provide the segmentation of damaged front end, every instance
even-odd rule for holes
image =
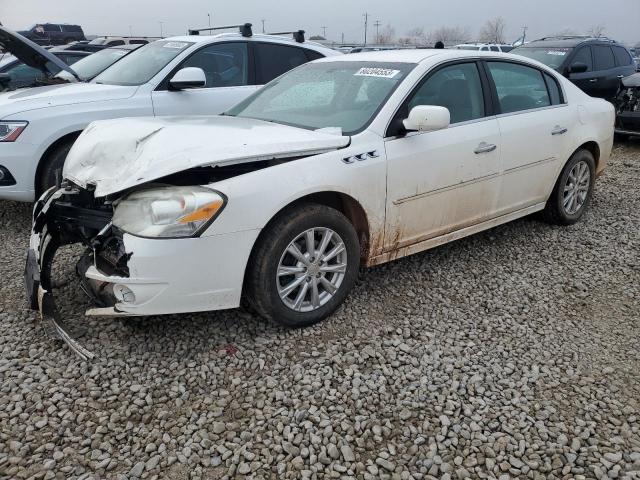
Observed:
[[[107,199],[95,199],[92,192],[70,185],[59,189],[53,188],[40,198],[34,208],[32,229],[25,270],[25,282],[30,308],[39,310],[44,329],[49,337],[62,340],[83,359],[91,359],[94,355],[73,339],[56,306],[53,290],[55,285],[52,275],[54,257],[61,246],[80,243],[87,247],[75,266],[82,290],[99,306],[112,307],[117,303],[112,289],[112,285],[89,279],[84,274],[93,265],[110,274],[127,277],[129,273],[127,263],[131,255],[125,252],[121,232],[111,224],[113,213],[112,203]]]
[[[640,136],[640,72],[625,78],[621,80],[621,88],[615,100],[616,112],[616,123],[615,132],[620,135],[627,135]]]

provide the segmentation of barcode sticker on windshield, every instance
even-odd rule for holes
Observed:
[[[549,51],[546,53],[550,55],[565,56],[567,52],[565,51],[555,51],[551,50],[553,51]]]
[[[401,71],[399,70],[388,69],[382,68],[364,67],[354,74],[356,76],[365,76],[387,78],[394,78]]]
[[[181,49],[185,48],[188,44],[189,43],[181,42],[168,42],[163,45],[164,48]]]

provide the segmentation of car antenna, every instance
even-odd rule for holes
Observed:
[[[198,29],[189,29],[188,32],[189,35],[200,35],[200,32],[207,31],[224,30],[222,29],[238,28],[240,33],[244,37],[252,37],[253,34],[252,29],[252,23],[243,23],[245,24],[223,26],[215,27],[210,27]]]
[[[298,43],[304,43],[305,41],[305,31],[303,30],[299,30],[295,31],[291,31],[279,32],[268,33],[271,35],[282,35],[291,34],[293,35],[293,39]]]

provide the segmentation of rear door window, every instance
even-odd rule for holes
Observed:
[[[594,66],[597,71],[610,69],[615,68],[615,60],[613,52],[611,47],[607,46],[597,45],[592,46],[594,57]]]
[[[256,69],[256,80],[257,84],[265,84],[278,77],[284,73],[292,69],[309,61],[304,49],[297,47],[267,43],[256,43],[254,46]]]
[[[531,67],[515,63],[501,62],[487,62],[488,67],[497,91],[501,113],[508,113],[550,106],[551,101],[545,80],[541,71]]]
[[[631,65],[632,61],[631,57],[626,49],[620,46],[612,46],[617,65],[620,66],[626,66]]]
[[[60,32],[61,30],[59,26],[58,25],[46,24],[44,26],[44,31],[49,32]]]

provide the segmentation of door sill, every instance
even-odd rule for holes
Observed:
[[[402,247],[392,250],[370,258],[367,263],[368,266],[374,266],[436,247],[477,233],[509,222],[542,210],[546,207],[544,202],[542,202],[480,223],[459,229],[452,232],[424,240]]]

